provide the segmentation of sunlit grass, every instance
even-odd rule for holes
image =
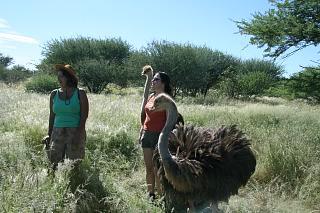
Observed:
[[[70,179],[73,170],[69,164],[61,165],[55,178],[47,174],[47,159],[40,143],[41,137],[45,135],[47,131],[49,110],[48,95],[29,93],[25,92],[23,86],[8,87],[4,84],[0,84],[0,202],[0,212],[69,212],[73,210],[84,212],[95,209],[104,212],[163,212],[162,208],[148,203],[146,196],[145,174],[141,150],[137,142],[139,128],[140,90],[130,88],[127,92],[123,91],[115,94],[88,95],[90,107],[87,129],[86,159],[80,169],[80,173],[84,178],[80,186],[73,191],[71,189],[72,181],[81,179]],[[319,179],[320,173],[320,107],[307,105],[303,103],[267,99],[259,102],[229,101],[224,100],[220,102],[211,101],[215,105],[200,105],[196,99],[191,103],[182,100],[178,102],[178,110],[183,114],[186,124],[193,124],[198,126],[217,127],[221,125],[236,124],[248,135],[257,158],[257,168],[255,174],[246,187],[242,188],[238,196],[232,196],[228,204],[223,203],[219,206],[226,212],[303,212],[320,211],[320,183]],[[94,202],[96,207],[91,206]]]

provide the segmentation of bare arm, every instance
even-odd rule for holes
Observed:
[[[49,106],[50,110],[49,119],[48,136],[51,137],[54,121],[55,115],[53,111],[53,99],[56,93],[58,93],[58,91],[57,90],[53,90],[50,95],[50,101]]]
[[[86,121],[88,117],[89,105],[87,96],[84,90],[80,89],[79,88],[80,104],[80,121],[79,128],[80,132],[84,131],[85,129],[85,127]]]

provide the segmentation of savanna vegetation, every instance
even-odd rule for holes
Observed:
[[[77,172],[71,169],[70,163],[61,164],[54,178],[47,174],[47,160],[40,141],[47,131],[48,109],[48,95],[25,92],[23,87],[19,85],[9,87],[1,83],[1,137],[0,162],[1,172],[0,181],[1,191],[0,202],[1,212],[69,212],[75,210],[79,212],[92,212],[96,211],[107,212],[162,212],[163,208],[160,199],[154,205],[147,202],[144,169],[141,150],[137,142],[139,127],[139,110],[142,88],[113,89],[107,94],[89,94],[90,108],[87,130],[86,158]],[[227,212],[312,212],[320,209],[319,185],[320,166],[319,161],[320,135],[318,131],[320,127],[319,106],[311,106],[299,101],[288,101],[277,98],[264,98],[257,102],[232,101],[221,99],[213,105],[197,104],[197,98],[189,98],[178,102],[179,111],[184,115],[187,124],[211,127],[217,127],[221,125],[236,124],[248,135],[257,158],[257,169],[247,186],[241,189],[239,196],[233,196],[228,205],[223,202],[219,207]],[[214,97],[210,93],[207,97]]]
[[[139,110],[144,80],[141,76],[141,68],[146,64],[151,64],[155,70],[164,71],[170,75],[179,112],[183,115],[186,123],[198,126],[215,127],[231,124],[237,124],[249,137],[257,159],[256,171],[245,188],[241,189],[239,195],[231,197],[229,204],[221,203],[220,208],[226,212],[320,212],[320,130],[320,83],[320,69],[317,63],[312,67],[307,67],[289,77],[284,77],[283,68],[270,60],[251,59],[242,60],[232,55],[203,46],[198,46],[188,43],[183,44],[167,41],[154,41],[139,50],[133,49],[131,45],[120,38],[100,39],[77,37],[78,38],[53,39],[44,46],[43,53],[44,58],[35,70],[31,71],[20,65],[14,65],[13,58],[0,53],[0,212],[162,212],[164,208],[160,198],[154,203],[149,203],[146,197],[145,173],[140,146],[137,142],[139,127]],[[54,177],[47,173],[48,162],[40,140],[47,132],[49,111],[48,106],[49,98],[48,93],[59,86],[52,68],[55,63],[70,63],[76,70],[80,80],[80,85],[87,90],[90,104],[90,109],[87,128],[86,158],[76,170],[69,161],[60,165]],[[317,0],[272,0],[271,3],[274,8],[266,12],[253,15],[252,20],[244,20],[236,22],[241,33],[252,36],[251,43],[265,49],[266,55],[275,58],[283,55],[287,56],[307,46],[319,44],[319,4]]]

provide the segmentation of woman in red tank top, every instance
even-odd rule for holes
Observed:
[[[155,182],[156,178],[154,170],[152,161],[153,153],[158,141],[158,138],[165,124],[166,120],[166,111],[160,111],[154,112],[150,110],[153,105],[154,100],[157,95],[161,93],[165,93],[171,96],[171,91],[170,80],[169,76],[163,72],[158,72],[153,77],[153,70],[151,66],[147,65],[143,67],[142,75],[146,75],[146,80],[144,90],[143,100],[141,106],[141,121],[140,140],[143,150],[144,160],[146,168],[146,175],[147,189],[149,194],[149,198],[153,200],[155,197]],[[150,86],[153,92],[149,95]]]

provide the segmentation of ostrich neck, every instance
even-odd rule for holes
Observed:
[[[172,157],[170,153],[168,148],[169,136],[170,133],[174,127],[176,123],[177,117],[178,114],[177,109],[174,103],[170,103],[166,110],[167,115],[167,119],[164,127],[161,133],[160,133],[158,146],[159,148],[159,153],[161,157],[162,160],[172,160]]]

